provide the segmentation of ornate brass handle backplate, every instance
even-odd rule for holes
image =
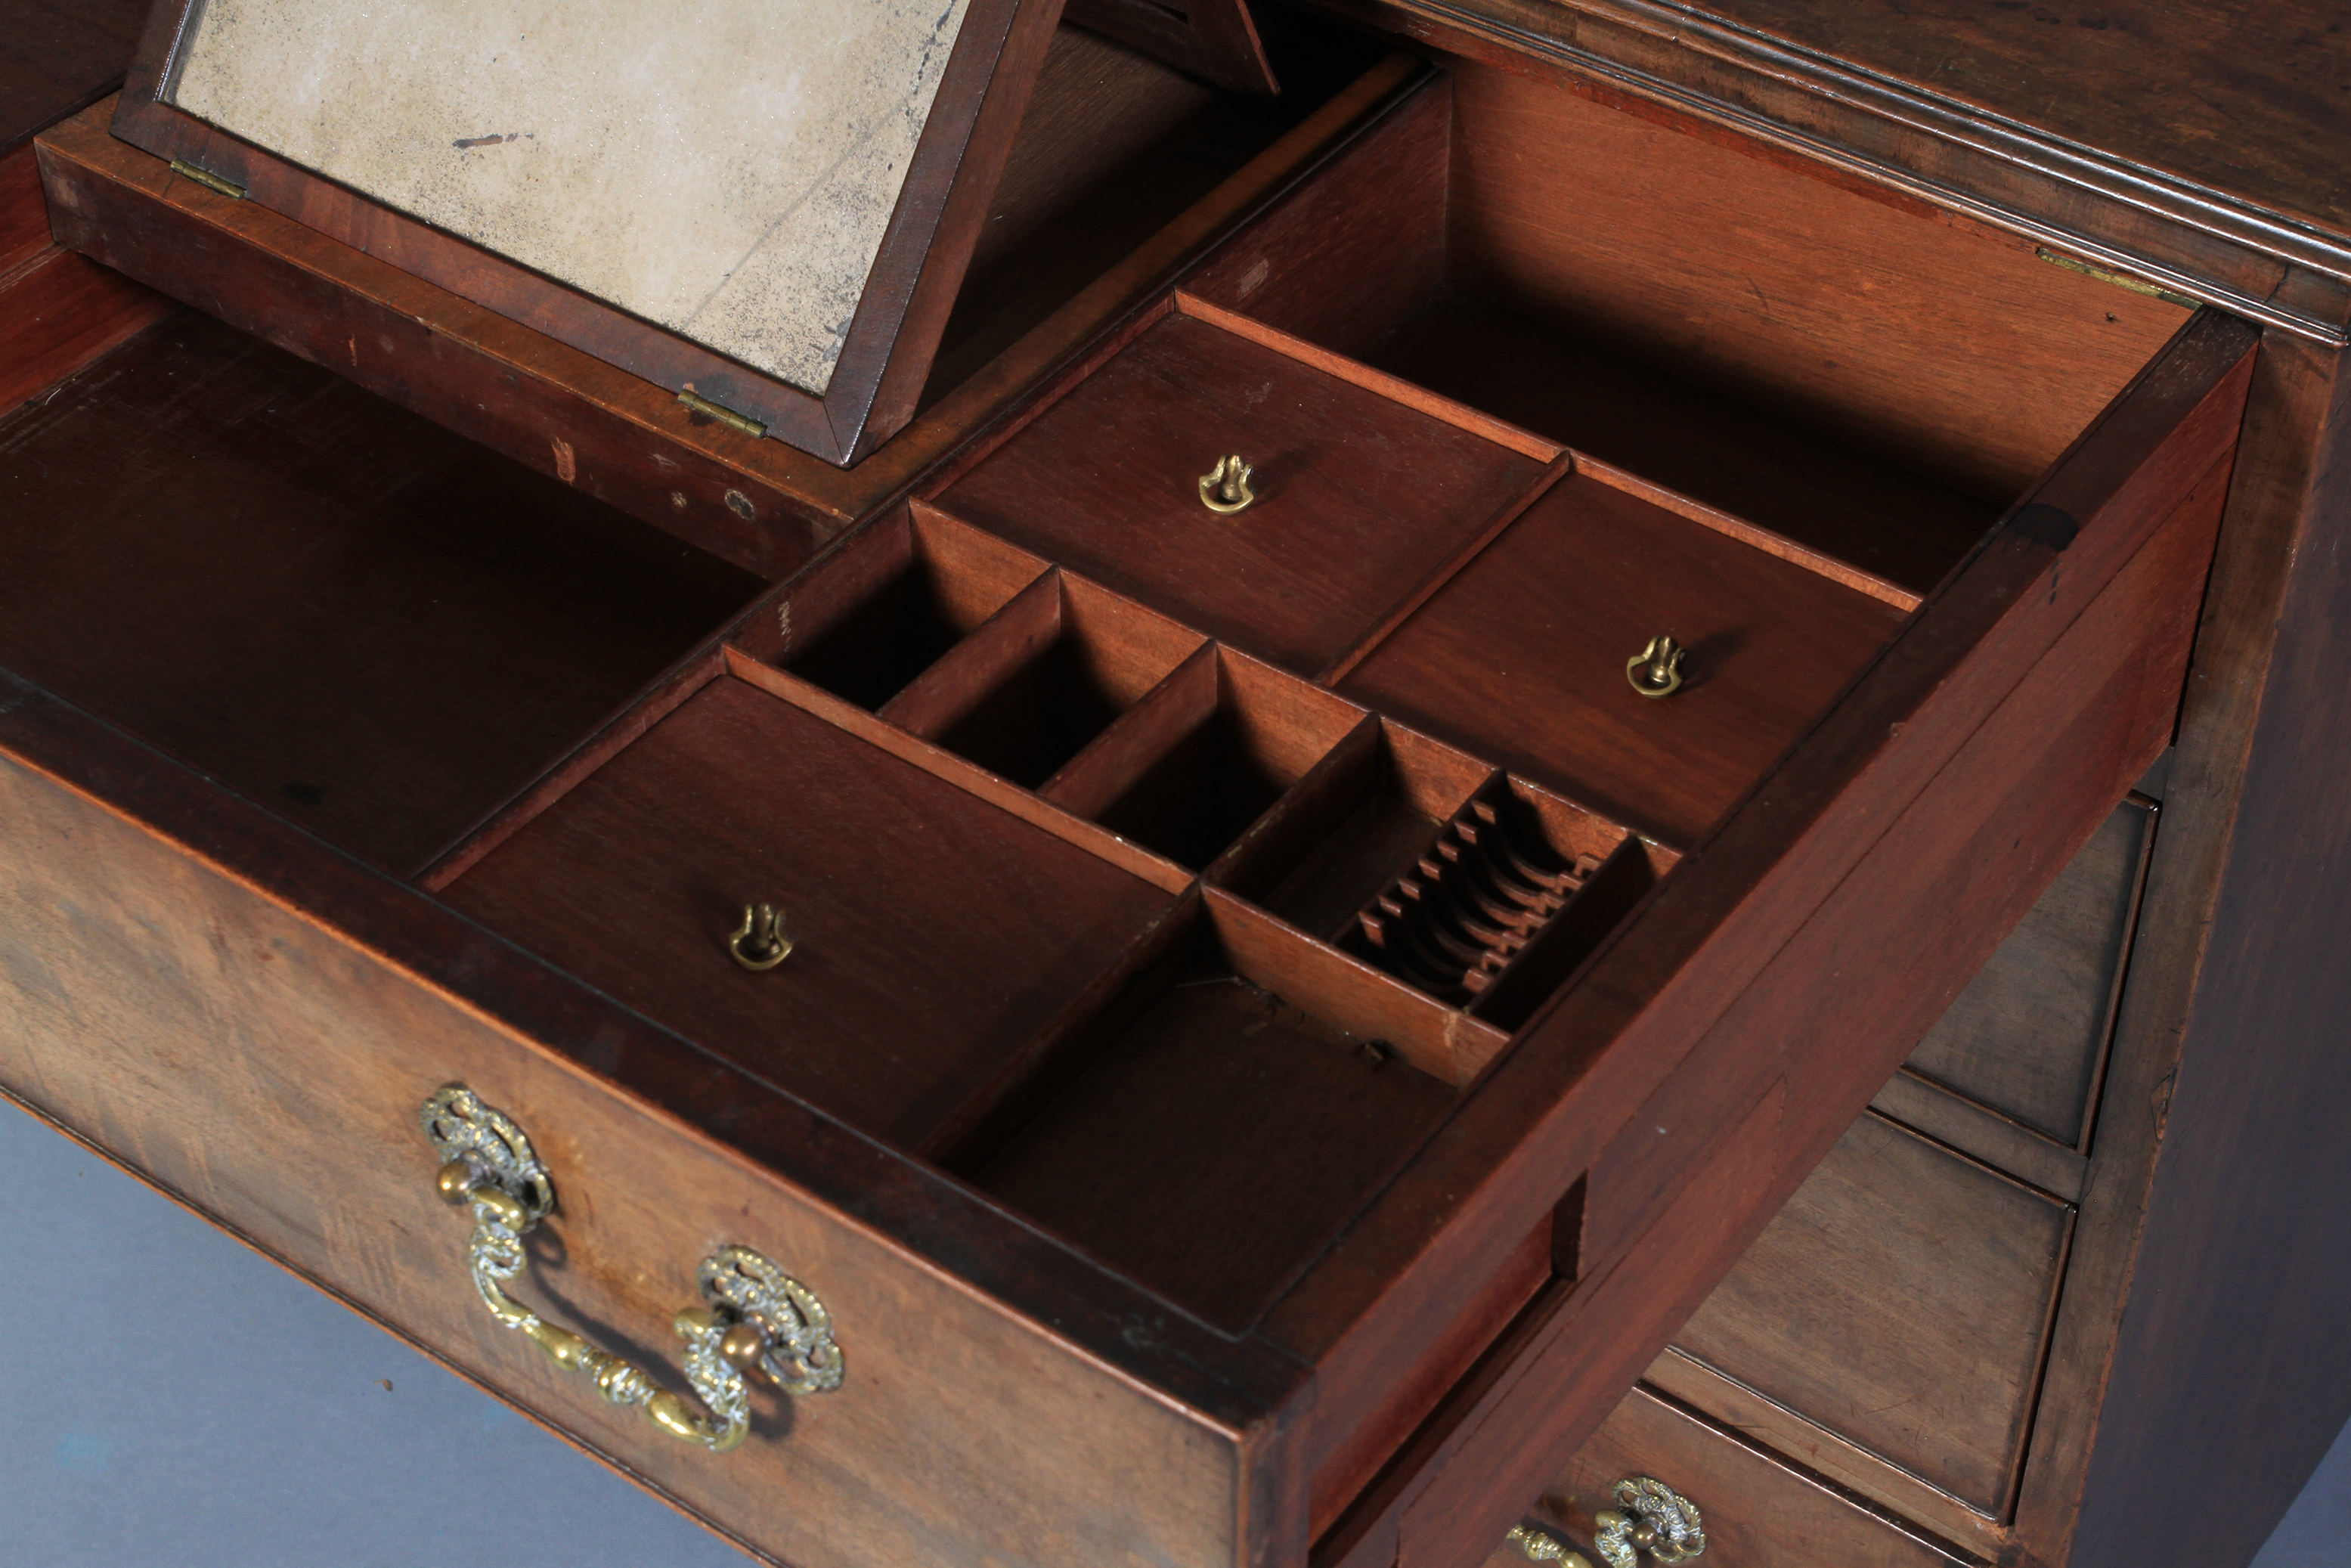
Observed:
[[[639,1367],[545,1320],[504,1290],[528,1265],[522,1239],[556,1207],[554,1185],[519,1126],[459,1082],[437,1091],[419,1111],[425,1135],[443,1160],[437,1188],[447,1201],[468,1208],[475,1225],[466,1250],[475,1285],[496,1321],[528,1336],[560,1367],[592,1377],[603,1399],[619,1406],[641,1406],[658,1426],[675,1436],[722,1453],[741,1444],[750,1428],[746,1372],[754,1372],[791,1395],[811,1395],[840,1387],[845,1364],[825,1307],[812,1292],[759,1253],[739,1246],[723,1247],[702,1261],[698,1276],[704,1303],[678,1312],[673,1324],[686,1344],[682,1363],[700,1406],[661,1387]]]
[[[1700,1557],[1707,1549],[1701,1517],[1695,1505],[1653,1477],[1638,1476],[1619,1480],[1612,1490],[1617,1507],[1595,1512],[1593,1548],[1609,1568],[1638,1568],[1640,1552],[1646,1551],[1658,1563],[1683,1563]],[[1590,1561],[1548,1531],[1526,1525],[1514,1526],[1506,1538],[1529,1559],[1540,1563],[1559,1563],[1562,1568],[1591,1568]]]

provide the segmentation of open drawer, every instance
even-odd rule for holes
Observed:
[[[210,319],[174,316],[0,424],[0,722],[1,1086],[762,1554],[805,1568],[878,1563],[1475,1563],[1591,1431],[2169,737],[2233,454],[2254,334],[2213,312],[2081,357],[2080,414],[2011,422],[2001,460],[2038,470],[1997,502],[1970,498],[1957,467],[1758,437],[1719,490],[1594,455],[1394,349],[1443,269],[1336,266],[1322,201],[1407,250],[1509,206],[1508,194],[1440,200],[1475,130],[1442,79],[1404,101],[970,446],[774,587]],[[1951,282],[1980,267],[1982,236],[1901,213],[1917,229],[1902,265]],[[675,1390],[727,1387],[720,1345],[756,1365],[739,1447],[678,1440],[742,1433]],[[724,1247],[750,1248],[797,1281],[746,1319]],[[1389,316],[1349,339],[1301,304],[1357,288]],[[2080,326],[2061,298],[2013,329],[2049,363]],[[458,1082],[528,1135],[531,1166],[473,1101],[444,1100],[431,1145],[419,1107]],[[1822,505],[1758,518],[1774,473]],[[1685,638],[1687,663],[1658,671],[1633,632]],[[1256,477],[1222,489],[1202,468],[1238,453]],[[670,1322],[708,1280],[716,1315]]]

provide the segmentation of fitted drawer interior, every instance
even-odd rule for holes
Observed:
[[[1534,1301],[1570,1314],[1722,1130],[1820,1069],[1761,1176],[1724,1194],[1740,1221],[1813,1146],[1805,1117],[1868,1097],[1884,1034],[1991,946],[2168,731],[2241,402],[2245,335],[2052,268],[2002,239],[1552,84],[1467,68],[1409,96],[966,448],[770,584],[649,524],[668,506],[608,505],[208,318],[175,315],[0,423],[5,664],[389,874],[414,918],[490,936],[726,1073],[733,1103],[568,1036],[545,1046],[726,1140],[781,1107],[893,1173],[855,1219],[1074,1337],[1067,1281],[1129,1306],[1084,1352],[1190,1399],[1293,1500],[1276,1528],[1353,1552],[1396,1494],[1373,1483]],[[1801,250],[1782,182],[1814,205],[1853,203],[1854,259]],[[1677,1092],[1704,1098],[1668,1142],[1618,1156],[1627,1121]],[[1813,277],[1850,264],[1939,301],[1923,324],[1895,297]],[[2047,398],[1979,372],[2000,357],[2039,367]],[[821,1139],[756,1155],[794,1183]],[[1748,317],[1801,294],[1810,327]],[[1736,251],[1743,287],[1688,283]],[[1545,138],[1585,152],[1531,162],[1508,150]],[[1802,1012],[1855,997],[1849,1033]]]
[[[1914,594],[1929,591],[1999,514],[2054,460],[2188,317],[2182,304],[2123,290],[2051,264],[2032,245],[1658,106],[1626,100],[1571,77],[1457,58],[1442,89],[1416,97],[1185,283],[1188,293],[1374,366],[1819,550]]]

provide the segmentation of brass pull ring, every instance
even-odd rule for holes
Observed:
[[[660,1386],[641,1368],[543,1319],[503,1289],[528,1267],[523,1238],[556,1206],[554,1185],[520,1127],[459,1082],[439,1089],[419,1110],[424,1134],[444,1161],[436,1183],[443,1198],[471,1210],[475,1227],[466,1249],[475,1285],[495,1319],[531,1338],[559,1366],[590,1376],[607,1403],[641,1406],[665,1432],[720,1453],[740,1445],[749,1430],[747,1372],[756,1370],[789,1394],[816,1394],[841,1387],[846,1368],[826,1310],[815,1294],[758,1252],[737,1246],[723,1247],[703,1261],[698,1275],[704,1303],[677,1312],[673,1325],[686,1343],[682,1364],[701,1407]]]
[[[1238,514],[1251,506],[1259,499],[1250,484],[1253,468],[1238,455],[1226,455],[1218,460],[1210,472],[1198,479],[1198,491],[1202,503],[1214,512],[1223,515]]]
[[[1645,1551],[1657,1563],[1685,1563],[1704,1555],[1707,1543],[1698,1508],[1654,1477],[1637,1476],[1618,1480],[1612,1490],[1616,1507],[1595,1511],[1593,1548],[1609,1568],[1639,1568],[1639,1554]],[[1513,1528],[1506,1538],[1533,1562],[1558,1562],[1564,1568],[1592,1568],[1590,1561],[1546,1531],[1523,1524]]]
[[[748,971],[762,972],[778,967],[792,951],[794,944],[782,928],[780,910],[763,903],[745,905],[742,923],[728,939],[728,950],[737,964]]]
[[[1669,634],[1654,637],[1645,649],[1625,663],[1628,681],[1635,691],[1647,697],[1665,697],[1678,690],[1683,683],[1682,667],[1687,653]]]

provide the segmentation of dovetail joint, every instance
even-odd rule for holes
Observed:
[[[678,402],[693,413],[705,416],[755,438],[763,437],[767,432],[767,424],[705,398],[687,389],[678,393]]]
[[[186,178],[215,193],[233,199],[244,199],[246,193],[245,186],[176,156],[171,161],[170,168],[174,174]]]

